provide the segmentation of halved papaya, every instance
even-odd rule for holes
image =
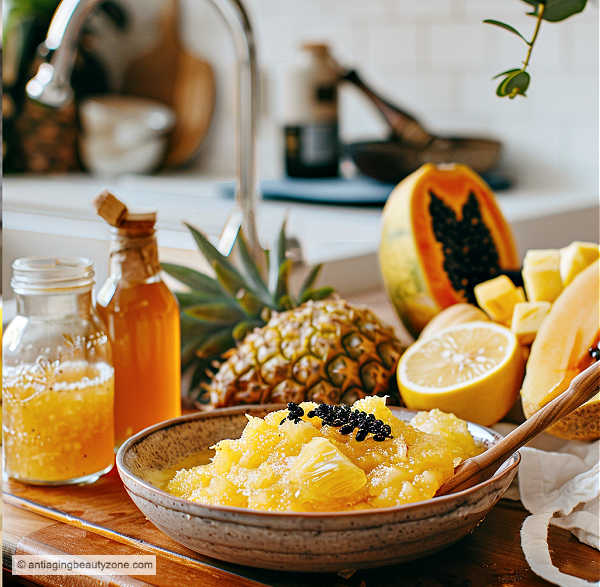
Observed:
[[[478,175],[464,165],[440,165],[426,164],[398,184],[388,199],[383,212],[382,236],[379,251],[380,265],[386,290],[399,316],[409,331],[416,336],[441,309],[460,302],[474,303],[473,287],[477,284],[499,275],[504,270],[519,268],[519,260],[512,232],[501,212],[489,187]]]
[[[558,297],[541,326],[533,343],[526,368],[526,373],[521,392],[521,397],[524,414],[528,417],[565,390],[574,377],[594,361],[588,350],[597,345],[600,338],[600,261],[596,261],[577,275]],[[600,393],[588,402],[549,428],[549,432],[561,438],[584,440],[594,440],[600,437]]]

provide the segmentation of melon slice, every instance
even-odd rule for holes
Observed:
[[[564,286],[568,285],[574,278],[579,273],[588,266],[599,258],[600,254],[600,249],[599,244],[575,241],[560,250],[560,272],[562,281]]]
[[[558,296],[563,289],[563,285],[560,272],[560,252],[557,250],[529,250],[524,259],[522,274],[528,301],[544,301],[553,302]]]
[[[510,323],[515,305],[526,300],[522,288],[517,288],[507,276],[502,275],[493,279],[486,281],[475,286],[474,291],[476,299],[479,305],[489,316],[493,320],[507,325]]]
[[[511,329],[516,336],[521,345],[526,345],[532,343],[535,338],[540,327],[550,310],[551,306],[550,302],[540,301],[538,302],[523,302],[516,304],[513,313],[511,325]]]
[[[526,369],[526,374],[521,391],[521,396],[524,413],[529,417],[567,388],[572,378],[588,366],[594,361],[587,350],[598,342],[600,335],[600,261],[596,261],[581,272],[574,279],[563,291],[553,305],[548,315],[543,322],[532,345]],[[549,432],[562,438],[584,440],[592,440],[600,438],[600,393],[588,402],[549,428]]]

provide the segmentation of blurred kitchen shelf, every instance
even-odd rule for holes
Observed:
[[[17,256],[37,254],[76,254],[90,256],[96,263],[99,283],[104,280],[107,255],[107,228],[95,215],[91,201],[104,187],[113,190],[133,208],[158,209],[159,244],[163,249],[181,253],[195,248],[192,240],[182,223],[183,219],[200,228],[216,241],[234,202],[222,196],[219,187],[224,178],[209,178],[186,174],[151,176],[131,176],[110,180],[81,174],[65,176],[9,176],[4,178],[4,252],[3,283],[7,286],[11,261]],[[289,233],[300,240],[305,260],[310,264],[321,262],[327,263],[323,279],[345,294],[371,289],[380,282],[376,253],[379,240],[381,208],[338,206],[282,201],[262,201],[259,206],[258,221],[261,239],[266,246],[272,241],[284,217],[288,217]],[[598,194],[520,190],[501,192],[498,198],[503,211],[513,228],[521,254],[529,248],[562,246],[573,240],[598,240]]]

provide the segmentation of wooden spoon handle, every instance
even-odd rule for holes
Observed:
[[[600,361],[596,361],[572,380],[568,388],[500,441],[478,456],[466,460],[456,468],[454,476],[441,486],[436,495],[442,495],[465,489],[480,481],[483,472],[487,472],[495,466],[496,470],[509,456],[556,421],[567,415],[597,394],[600,390]]]

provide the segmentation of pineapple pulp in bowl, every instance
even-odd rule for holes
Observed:
[[[271,412],[263,418],[248,416],[248,421],[240,438],[222,440],[215,445],[216,453],[208,464],[179,468],[166,485],[166,490],[173,495],[204,504],[242,507],[268,511],[329,512],[390,507],[432,498],[441,484],[453,474],[454,467],[467,458],[480,453],[484,447],[476,443],[463,420],[436,410],[419,413],[408,423],[396,418],[385,404],[385,397],[370,396],[355,402],[353,406],[334,406],[309,402],[288,405],[288,409]]]
[[[393,407],[393,415],[380,398],[364,398],[350,410],[337,411],[307,403],[273,413],[278,406],[248,406],[197,414],[161,423],[134,436],[121,447],[116,462],[127,491],[138,507],[153,523],[177,541],[202,554],[235,563],[281,570],[326,571],[391,564],[425,556],[456,541],[474,528],[508,488],[518,467],[519,454],[513,455],[490,479],[457,494],[432,497],[460,460],[477,453],[499,438],[495,432],[441,413],[420,414]],[[357,421],[358,410],[373,414],[368,424]],[[218,442],[216,455],[208,465],[207,449]]]

